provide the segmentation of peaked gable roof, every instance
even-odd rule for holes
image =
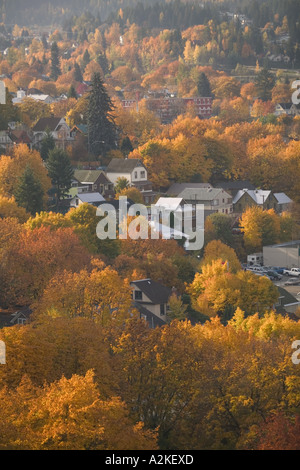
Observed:
[[[107,173],[125,173],[129,172],[130,173],[137,167],[142,167],[146,169],[146,168],[140,159],[123,159],[113,158],[109,164],[106,169]]]
[[[225,197],[230,198],[231,198],[231,195],[227,193],[221,188],[187,188],[180,193],[179,196],[180,197],[186,200],[187,200],[210,201],[216,199],[220,193]]]
[[[63,118],[59,117],[46,117],[44,118],[40,118],[33,128],[33,132],[42,132],[46,131],[47,127],[50,131],[54,132]]]
[[[248,194],[253,200],[255,202],[259,205],[263,205],[266,200],[267,200],[271,193],[271,191],[259,190],[240,190],[240,192],[239,190],[234,198],[233,203],[234,204],[235,204],[246,194]]]
[[[101,176],[102,178],[103,182],[112,183],[102,170],[75,170],[74,173],[74,178],[80,182],[82,184],[94,184]]]
[[[166,193],[167,194],[165,195],[177,197],[180,193],[186,189],[193,189],[198,188],[196,189],[212,188],[212,185],[209,183],[173,183],[170,187]]]
[[[184,202],[183,198],[179,197],[175,198],[169,197],[171,198],[161,197],[160,197],[156,203],[155,206],[159,208],[163,208],[172,211],[176,211]]]
[[[146,279],[142,280],[132,281],[131,284],[133,284],[141,290],[150,300],[154,304],[160,304],[167,303],[172,293],[171,289],[166,287],[159,283],[150,279]]]

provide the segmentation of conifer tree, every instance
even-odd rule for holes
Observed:
[[[271,93],[275,83],[274,77],[270,71],[265,67],[258,73],[258,74],[255,81],[255,84],[258,96],[261,100],[266,101],[270,100],[272,95],[272,93]]]
[[[198,95],[201,97],[211,97],[212,95],[210,84],[210,83],[205,73],[201,73],[197,84]]]
[[[84,71],[85,69],[90,62],[91,58],[90,60],[90,55],[87,49],[86,49],[83,56],[83,60],[82,65]]]
[[[59,50],[56,42],[53,42],[51,49],[51,79],[55,81],[58,79],[59,75],[61,75],[60,65]]]
[[[63,200],[71,187],[74,171],[67,153],[60,149],[56,148],[49,152],[49,156],[47,161],[46,166],[54,188],[56,197],[56,207],[58,207],[62,198]]]
[[[77,99],[78,97],[75,89],[73,85],[71,85],[68,91],[67,97],[69,98],[73,98]]]
[[[74,68],[74,80],[77,82],[82,82],[83,80],[83,78],[80,66],[79,65],[76,61],[75,63]]]
[[[33,172],[29,166],[27,165],[23,174],[19,180],[19,184],[15,192],[15,198],[18,205],[25,208],[27,212],[31,213],[33,215],[43,210],[43,200],[44,192],[41,184],[35,177]]]
[[[113,113],[114,107],[110,98],[108,95],[103,82],[99,73],[95,73],[93,77],[91,89],[88,99],[88,110],[87,114],[88,128],[88,141],[89,151],[96,155],[105,155],[109,150],[116,149],[117,147],[118,132],[117,127],[114,121]]]

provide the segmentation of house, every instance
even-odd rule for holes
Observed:
[[[74,207],[76,208],[85,203],[91,204],[92,205],[96,207],[98,207],[100,203],[105,202],[106,202],[104,198],[100,193],[94,192],[91,193],[87,192],[82,192],[84,193],[79,193],[72,198],[70,202],[70,207]]]
[[[52,104],[55,100],[54,98],[49,95],[45,94],[30,94],[26,96],[28,97],[26,98],[30,98],[36,101],[38,101],[42,102],[46,104]]]
[[[274,114],[275,116],[288,115],[293,115],[293,112],[292,103],[278,103],[277,105],[276,103]]]
[[[67,124],[64,118],[51,116],[53,117],[41,118],[39,120],[32,129],[33,135],[33,145],[39,147],[41,142],[46,135],[48,130],[50,132],[55,141],[55,145],[59,148],[65,150],[66,146],[72,144],[74,141],[70,133],[70,128]]]
[[[177,237],[188,240],[190,237],[187,232],[192,229],[194,230],[196,225],[196,216],[195,207],[187,206],[186,201],[182,198],[172,198],[160,197],[154,207],[156,210],[156,218],[153,214],[153,210],[151,210],[151,220],[150,225],[160,234],[166,239],[176,238]]]
[[[169,299],[172,294],[172,289],[168,288],[157,282],[150,279],[144,279],[131,282],[132,292],[132,297],[136,307],[139,309],[141,317],[150,322],[150,326],[154,325],[159,326],[167,322],[167,316]]]
[[[290,211],[292,206],[293,202],[285,193],[274,193],[274,196],[277,202],[277,209],[276,209],[278,213],[282,213],[288,211]]]
[[[281,287],[277,287],[279,291],[279,296],[278,300],[274,306],[275,311],[280,314],[286,314],[297,321],[298,321],[300,317],[296,313],[300,306],[300,301],[296,299],[297,298],[285,289]]]
[[[272,192],[268,190],[258,190],[260,189],[252,190],[244,189],[238,191],[233,199],[233,213],[243,213],[247,208],[256,206],[260,207],[265,210],[269,210],[272,209],[277,210],[277,200],[274,196]]]
[[[101,194],[105,198],[114,198],[114,186],[113,184],[102,170],[74,170],[74,179],[78,182],[78,186],[83,186],[88,188],[88,192],[96,192]]]
[[[173,183],[167,191],[165,196],[172,197],[178,197],[179,194],[186,189],[207,189],[212,188],[212,185],[208,183]]]
[[[10,136],[8,131],[0,131],[0,151],[5,152],[11,147],[14,145],[14,144]]]
[[[29,307],[25,307],[13,313],[8,313],[0,312],[0,328],[11,327],[11,326],[20,325],[24,325],[28,323],[29,323],[32,311]]]
[[[126,178],[128,181],[130,186],[134,186],[138,183],[146,183],[148,174],[147,170],[141,160],[137,159],[123,159],[113,158],[110,162],[106,169],[106,174],[109,179],[115,184],[119,178]]]
[[[179,198],[183,198],[187,204],[192,204],[194,205],[199,204],[203,204],[204,208],[205,216],[215,213],[231,214],[233,212],[232,197],[229,193],[220,188],[213,188],[187,188],[182,191],[178,196]]]
[[[30,148],[32,148],[32,140],[29,134],[25,130],[21,129],[15,129],[9,131],[9,136],[14,144],[17,145],[21,144],[25,144]]]

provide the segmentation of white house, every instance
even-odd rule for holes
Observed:
[[[146,168],[142,162],[138,159],[123,159],[113,158],[109,164],[106,170],[106,174],[109,180],[115,184],[119,178],[126,178],[128,181],[130,186],[133,186],[137,183],[147,182],[148,173]]]
[[[152,317],[147,315],[147,311],[151,313],[156,318],[165,322],[167,321],[167,316],[169,299],[172,294],[172,289],[166,287],[161,284],[150,279],[144,279],[131,282],[132,294],[134,305],[141,313],[141,317],[148,321]],[[140,311],[140,306],[142,308]]]

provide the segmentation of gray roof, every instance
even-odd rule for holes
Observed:
[[[106,169],[107,173],[125,173],[130,172],[130,173],[137,167],[143,167],[146,169],[141,160],[137,159],[125,159],[113,158],[110,162]]]
[[[105,181],[110,182],[108,178],[102,170],[75,170],[74,173],[74,178],[80,182],[82,184],[94,184],[102,175],[102,177]]]
[[[218,197],[220,193],[226,197],[231,199],[231,195],[227,193],[223,190],[220,188],[216,188],[200,189],[194,188],[192,189],[188,188],[184,190],[178,195],[178,196],[188,201],[192,200],[203,201],[209,201],[213,200]]]
[[[280,248],[289,247],[296,247],[300,246],[300,240],[296,240],[294,241],[286,242],[278,244],[270,245],[264,247],[264,248],[269,247],[276,247]]]
[[[259,205],[263,205],[266,200],[267,200],[271,193],[271,191],[259,190],[250,190],[244,189],[238,191],[233,200],[233,204],[236,204],[246,193]]]
[[[212,186],[208,183],[173,183],[166,193],[167,196],[171,196],[175,197],[179,195],[183,190],[188,189],[195,188],[199,189],[208,188],[212,188]]]
[[[141,280],[133,281],[130,283],[136,285],[150,300],[153,304],[160,304],[167,303],[172,293],[171,289],[166,287],[159,283],[150,279]]]
[[[105,201],[104,197],[99,193],[95,192],[96,193],[84,193],[78,194],[77,198],[81,200],[82,202],[87,203],[91,203],[89,204],[95,203],[99,203]]]
[[[293,202],[285,193],[274,193],[274,196],[277,200],[278,204],[289,204]]]

